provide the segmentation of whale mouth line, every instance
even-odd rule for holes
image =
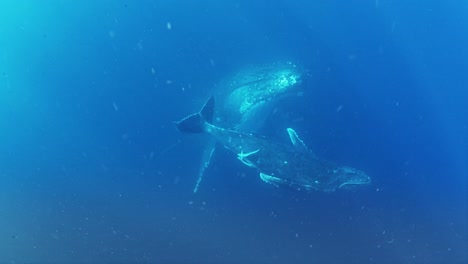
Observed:
[[[351,181],[345,182],[338,186],[340,187],[337,188],[343,188],[359,185],[366,185],[370,183],[370,180],[366,180],[368,181]]]

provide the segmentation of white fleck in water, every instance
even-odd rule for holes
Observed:
[[[114,101],[112,104],[115,111],[118,112],[119,109],[116,103]]]
[[[166,26],[168,30],[171,30],[172,29],[172,25],[171,22],[167,22]]]

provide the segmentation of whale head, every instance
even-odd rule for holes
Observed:
[[[351,167],[344,166],[338,168],[333,172],[338,176],[340,184],[339,183],[338,189],[352,189],[359,186],[368,185],[371,183],[371,178],[365,173],[361,171]]]

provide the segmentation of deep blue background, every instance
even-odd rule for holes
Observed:
[[[55,1],[8,0],[0,2],[0,263],[70,263],[74,262],[143,263],[466,263],[468,243],[468,107],[468,4],[464,1],[393,1],[383,0],[351,1],[262,0],[246,1]],[[268,121],[265,130],[273,138],[287,142],[285,127],[293,127],[307,144],[321,157],[364,170],[374,179],[371,187],[351,192],[321,193],[298,193],[275,188],[260,181],[255,172],[242,165],[229,153],[220,151],[196,195],[192,193],[206,136],[180,135],[171,123],[198,109],[219,81],[246,65],[288,59],[308,68],[311,76],[303,84],[304,96],[283,101]]]

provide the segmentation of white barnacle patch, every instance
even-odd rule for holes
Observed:
[[[275,83],[276,87],[276,90],[281,90],[294,85],[298,83],[299,75],[293,73],[293,72],[286,70],[284,71],[279,73],[278,76],[278,77]]]
[[[288,86],[289,82],[288,78],[287,77],[283,75],[283,77],[282,75],[278,81],[278,86],[281,88]]]

